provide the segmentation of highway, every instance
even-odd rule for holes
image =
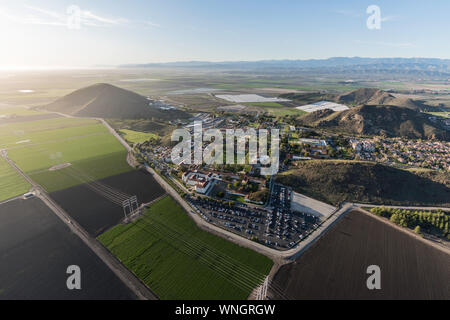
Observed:
[[[23,172],[17,166],[8,156],[6,150],[2,150],[1,155],[23,178],[31,184],[33,188],[32,191],[59,217],[61,221],[89,247],[111,270],[136,296],[139,300],[158,300],[158,297],[153,293],[132,273],[119,261],[95,238],[90,236],[77,222],[72,220],[70,216],[57,204],[55,203],[42,187],[37,184]]]

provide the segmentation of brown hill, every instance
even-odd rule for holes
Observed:
[[[96,117],[126,119],[151,119],[172,120],[190,117],[187,113],[177,110],[164,110],[151,106],[147,98],[133,92],[108,84],[101,83],[80,89],[55,101],[44,107],[48,110],[55,111],[67,114],[86,117]]]
[[[298,169],[288,171],[281,174],[276,178],[278,182],[292,187],[295,191],[335,205],[344,201],[380,204],[405,205],[415,205],[450,206],[450,188],[440,181],[448,181],[449,177],[448,173],[436,173],[432,176],[425,172],[416,173],[378,164],[362,162],[346,161],[312,161],[300,163]]]
[[[350,105],[356,106],[363,105],[378,105],[395,106],[419,111],[427,109],[428,107],[423,101],[419,100],[415,100],[402,96],[396,96],[382,90],[371,88],[362,88],[336,97],[335,101],[345,104]]]
[[[340,95],[336,97],[336,101],[344,104],[359,105],[365,104],[378,105],[386,105],[391,104],[392,101],[396,99],[394,96],[384,91],[372,88],[364,88],[360,89],[344,94]]]
[[[314,103],[319,101],[326,100],[335,102],[347,105],[351,107],[363,105],[385,105],[401,107],[419,111],[428,110],[430,107],[420,100],[415,100],[402,96],[397,96],[375,88],[363,88],[342,94],[311,93],[290,93],[281,95],[280,97],[293,100],[299,105]]]
[[[376,106],[364,105],[340,112],[323,111],[319,111],[303,116],[298,119],[301,124],[317,127],[354,135],[380,135],[390,137],[403,137],[415,139],[429,139],[450,140],[450,133],[432,122],[428,119],[427,115],[407,108],[403,108],[392,106]]]

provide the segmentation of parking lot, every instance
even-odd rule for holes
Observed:
[[[318,227],[319,219],[312,214],[292,212],[290,208],[290,200],[292,192],[286,187],[279,185],[274,185],[271,196],[269,207],[260,208],[239,203],[236,203],[231,206],[222,202],[205,198],[188,198],[188,200],[197,212],[208,222],[249,239],[259,242],[269,247],[280,249],[288,249],[293,247],[300,241],[307,237],[314,229]]]

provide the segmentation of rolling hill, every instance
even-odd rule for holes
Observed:
[[[334,112],[330,110],[321,110],[298,118],[299,124],[325,129],[337,132],[355,135],[379,135],[389,137],[404,137],[414,139],[436,139],[450,141],[450,133],[429,120],[427,115],[410,109],[393,106],[365,105],[356,107],[340,112]]]
[[[380,105],[401,107],[410,109],[418,111],[425,110],[429,107],[424,104],[423,101],[410,99],[410,98],[396,96],[382,90],[377,89],[373,88],[362,88],[337,96],[334,100],[336,102],[352,106],[367,105]]]
[[[344,201],[380,204],[405,205],[417,205],[450,206],[450,188],[448,184],[450,177],[448,173],[443,172],[439,173],[435,172],[431,173],[423,171],[413,172],[373,163],[342,161],[312,161],[300,163],[298,168],[280,174],[277,178],[278,182],[292,187],[294,191],[313,197],[334,205]],[[446,181],[447,185],[442,182]]]
[[[382,90],[374,88],[362,88],[341,94],[321,93],[318,92],[314,93],[293,93],[283,94],[279,97],[283,98],[293,100],[299,105],[313,103],[324,100],[331,101],[353,107],[363,105],[380,105],[393,106],[410,109],[418,111],[429,111],[431,107],[427,105],[421,100],[415,100],[402,96],[397,96]]]
[[[76,116],[89,117],[115,118],[118,119],[148,119],[171,120],[190,117],[187,113],[179,110],[164,110],[150,105],[149,100],[145,97],[133,92],[108,84],[101,83],[77,90],[65,96],[46,106],[45,109]]]

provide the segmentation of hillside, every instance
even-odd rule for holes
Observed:
[[[386,105],[391,103],[392,101],[396,99],[394,96],[384,91],[372,88],[365,88],[356,90],[340,95],[336,99],[336,101],[345,104],[361,105],[365,104]]]
[[[133,92],[108,84],[101,83],[80,89],[59,99],[44,108],[48,110],[67,114],[85,117],[95,117],[125,119],[149,119],[172,120],[190,117],[187,113],[177,110],[162,110],[158,108],[150,106],[147,98]]]
[[[335,101],[344,104],[356,106],[363,105],[379,105],[394,106],[411,109],[416,111],[427,110],[430,106],[425,105],[423,101],[419,100],[414,100],[406,97],[396,96],[382,90],[377,89],[373,88],[364,88],[355,90],[345,94],[340,95],[335,98]]]
[[[298,94],[290,93],[281,95],[282,98],[293,100],[299,105],[313,103],[320,101],[325,100],[347,105],[351,107],[363,105],[378,105],[395,106],[420,111],[424,111],[430,109],[422,100],[415,100],[401,96],[396,96],[385,91],[374,88],[362,88],[342,94],[310,93],[304,93]]]
[[[378,164],[361,162],[327,161],[311,161],[300,163],[298,168],[280,174],[277,178],[278,182],[292,187],[295,191],[326,202],[335,205],[343,201],[392,205],[415,205],[450,206],[450,188],[438,181],[449,181],[450,177],[448,173],[435,173],[432,178],[426,173],[415,173]]]
[[[355,135],[380,135],[390,137],[403,137],[415,139],[429,139],[450,140],[450,133],[429,120],[427,115],[410,109],[391,106],[376,106],[364,105],[340,112],[332,112],[329,110],[318,111],[298,118],[299,124],[308,125],[313,127],[324,128],[333,131]]]

